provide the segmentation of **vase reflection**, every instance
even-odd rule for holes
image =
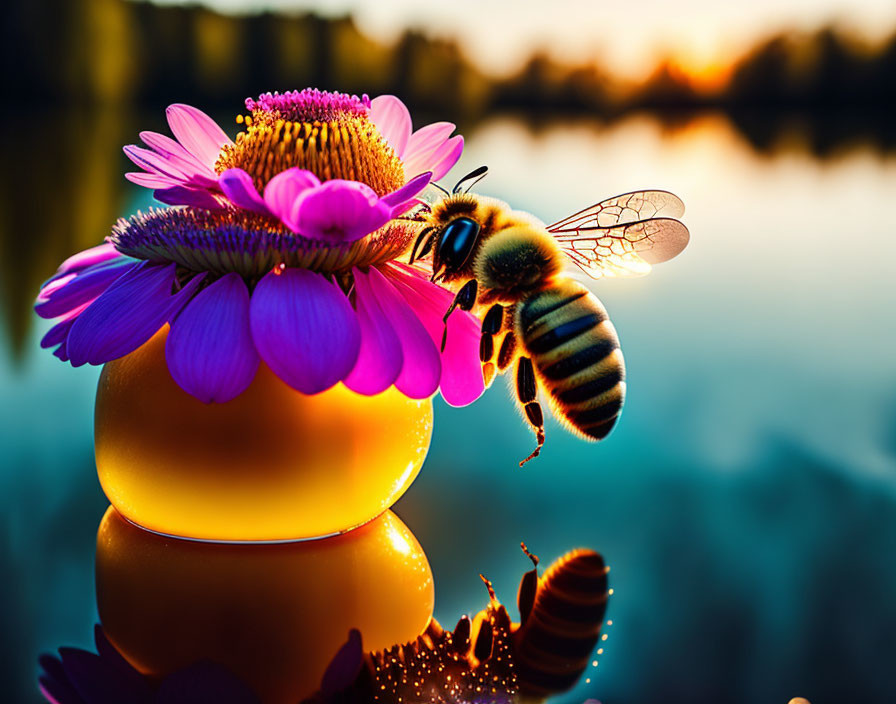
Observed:
[[[362,631],[368,648],[378,649],[414,639],[426,629],[432,614],[434,598],[432,574],[423,550],[407,527],[390,511],[350,533],[322,540],[274,544],[220,544],[169,538],[137,528],[110,506],[98,532],[96,573],[99,616],[108,640],[141,673],[161,678],[205,659],[225,666],[256,691],[264,704],[294,704],[317,689],[328,662],[353,627]]]

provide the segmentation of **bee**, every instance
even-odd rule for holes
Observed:
[[[544,414],[537,398],[539,389],[546,391],[552,413],[580,436],[596,441],[605,438],[615,425],[625,400],[625,368],[617,334],[602,303],[589,289],[571,276],[570,265],[594,280],[609,276],[644,275],[656,264],[673,258],[686,247],[690,233],[678,219],[685,210],[680,198],[664,190],[649,190],[627,193],[600,202],[547,226],[529,213],[515,210],[500,200],[470,193],[470,188],[488,172],[482,166],[461,179],[458,185],[428,206],[423,226],[410,251],[410,262],[431,257],[432,279],[457,291],[444,317],[445,325],[454,309],[483,311],[480,354],[486,385],[515,363],[517,401],[536,436],[536,448],[519,466],[538,456],[545,441]]]
[[[585,549],[571,551],[552,564],[542,577],[538,575],[538,558],[521,545],[534,567],[523,575],[516,598],[521,622],[512,623],[506,607],[500,603],[490,582],[480,575],[489,593],[489,604],[472,618],[463,615],[453,630],[446,630],[433,618],[424,633],[412,642],[369,653],[363,651],[361,634],[354,629],[325,672],[318,692],[303,704],[354,704],[416,702],[538,702],[572,688],[589,665],[600,635],[609,594],[607,575],[609,571],[599,553]]]

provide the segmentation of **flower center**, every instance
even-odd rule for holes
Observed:
[[[403,220],[394,220],[370,235],[354,242],[336,244],[312,240],[297,235],[270,218],[244,210],[207,211],[193,208],[159,209],[117,221],[110,238],[116,248],[125,255],[156,262],[173,262],[190,271],[211,273],[218,276],[235,271],[251,284],[279,265],[304,268],[338,277],[349,272],[352,267],[369,267],[393,260],[405,252],[419,229],[419,223]]]
[[[229,168],[238,167],[250,174],[259,190],[275,175],[291,167],[297,167],[314,172],[321,180],[344,179],[367,183],[380,197],[404,185],[405,175],[401,161],[386,140],[369,120],[368,113],[369,100],[343,94],[307,89],[283,94],[264,94],[256,100],[248,99],[246,105],[251,114],[237,117],[237,122],[246,124],[246,130],[238,134],[234,144],[225,146],[218,158],[215,168],[218,174]]]

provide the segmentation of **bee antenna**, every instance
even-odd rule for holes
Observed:
[[[439,184],[434,182],[430,182],[430,186],[431,185],[444,193],[445,196],[450,196],[451,194],[448,190]]]
[[[484,576],[481,572],[479,576],[483,582],[488,592],[491,602],[497,602],[496,594],[491,581]]]
[[[487,166],[483,165],[475,169],[459,180],[453,190],[453,194],[459,193],[463,184],[471,180],[473,180],[464,191],[464,193],[468,193],[473,186],[487,174],[488,170]]]
[[[531,553],[524,542],[520,543],[522,549],[524,553],[533,563],[534,567],[538,568],[537,567],[539,563],[539,558],[535,555]]]

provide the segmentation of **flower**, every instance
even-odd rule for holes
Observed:
[[[105,243],[67,259],[41,289],[35,308],[41,317],[58,319],[40,343],[73,365],[102,364],[135,351],[165,325],[170,325],[165,351],[170,374],[184,390],[205,402],[229,402],[248,387],[262,361],[291,387],[305,394],[319,393],[341,382],[359,394],[374,395],[392,386],[411,398],[427,398],[439,389],[449,405],[466,405],[484,390],[479,359],[479,322],[467,312],[455,311],[448,320],[448,345],[440,352],[444,316],[454,295],[430,281],[425,270],[401,263],[421,224],[399,216],[415,204],[414,196],[430,181],[429,171],[404,181],[401,161],[368,121],[369,104],[351,96],[304,91],[249,100],[251,128],[234,142],[224,141],[209,118],[198,111],[168,110],[179,143],[149,137],[156,158],[135,152],[157,171],[136,180],[160,185],[170,201],[184,200],[187,207],[155,209],[119,221]],[[419,163],[429,159],[439,171],[456,162],[460,138],[447,139],[443,126],[414,147],[399,145]],[[311,152],[283,150],[290,129],[301,135],[306,127],[319,138]],[[209,174],[212,146],[222,144],[213,181]],[[342,177],[360,175],[368,182]]]
[[[175,104],[166,109],[169,125],[177,141],[155,132],[140,132],[140,136],[149,149],[130,145],[123,148],[128,157],[145,171],[125,174],[133,183],[155,189],[155,197],[163,203],[217,209],[226,206],[227,192],[220,177],[235,168],[247,174],[261,191],[272,177],[294,167],[313,172],[322,180],[334,179],[361,182],[382,196],[400,188],[413,178],[428,171],[436,181],[446,174],[459,158],[463,148],[462,136],[450,136],[456,126],[447,122],[432,123],[411,134],[411,118],[405,105],[395,96],[383,96],[373,99],[307,89],[283,93],[269,93],[245,101],[251,115],[237,117],[247,127],[233,142],[207,114],[189,105]]]
[[[170,675],[158,682],[141,674],[130,665],[107,639],[101,627],[97,625],[95,629],[96,654],[76,648],[59,648],[59,656],[45,655],[40,657],[39,689],[50,704],[184,704],[197,701],[213,701],[217,704],[260,704],[260,700],[248,686],[223,666],[209,662],[197,663]]]

